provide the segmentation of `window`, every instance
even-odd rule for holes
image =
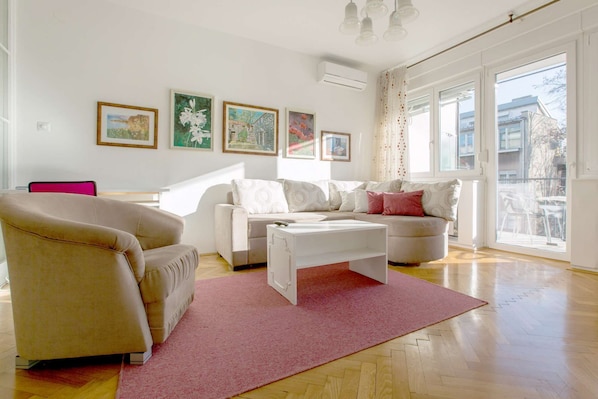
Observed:
[[[531,58],[522,63],[514,62],[494,70],[494,113],[498,116],[493,131],[496,135],[496,152],[493,157],[496,161],[496,178],[494,244],[533,250],[551,257],[556,253],[566,254],[567,242],[565,233],[567,216],[567,189],[566,185],[567,155],[567,52],[546,57]],[[519,224],[521,214],[525,216],[526,224]],[[516,214],[509,207],[515,204],[518,208]],[[507,194],[509,201],[504,201]]]
[[[459,156],[462,158],[468,156],[474,155],[474,138],[473,127],[471,132],[461,132],[459,136]]]
[[[500,126],[500,120],[499,122],[499,150],[503,151],[512,150],[519,150],[521,147],[521,127],[520,123],[512,124],[505,126]]]
[[[507,181],[511,179],[516,179],[517,177],[517,171],[513,170],[506,170],[504,171],[500,171],[498,175],[499,175],[499,180]]]
[[[13,37],[14,26],[11,22],[14,14],[13,2],[10,0],[0,0],[0,189],[9,189],[9,164],[8,160],[10,140],[9,139],[11,128],[11,114],[12,110],[10,106],[11,100],[14,96],[12,92],[12,86],[8,83],[12,81],[12,70],[11,68],[14,64],[14,58],[11,53],[13,47],[11,41]],[[8,280],[8,275],[5,250],[2,237],[0,231],[0,286],[4,285]]]
[[[430,121],[430,96],[427,95],[416,99],[408,101],[407,105],[408,109],[409,117],[408,121],[409,125],[409,145],[410,167],[411,173],[428,173],[431,171],[430,156]]]
[[[9,106],[11,98],[11,88],[9,84],[11,80],[11,65],[13,61],[12,56],[10,51],[12,47],[10,41],[12,29],[10,16],[12,11],[11,7],[12,3],[7,0],[0,0],[0,189],[5,189],[9,188],[8,175],[9,163],[8,165],[9,141],[9,137],[11,118],[11,111]]]
[[[476,96],[479,86],[480,76],[473,79],[436,86],[421,92],[409,93],[408,105],[409,119],[409,137],[410,173],[418,177],[431,177],[441,175],[460,176],[464,174],[471,174],[476,168],[476,156],[479,146],[479,131],[478,110],[479,102]]]
[[[474,107],[475,101],[475,86],[473,81],[468,83],[444,90],[439,93],[439,133],[440,171],[453,171],[474,168],[474,143],[475,111]]]

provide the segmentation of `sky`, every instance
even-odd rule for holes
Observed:
[[[551,88],[543,86],[543,80],[546,76],[549,80],[567,67],[562,64],[546,68],[539,72],[520,75],[497,84],[496,89],[496,98],[497,104],[501,104],[509,102],[513,99],[528,95],[537,96],[548,109],[552,117],[558,120],[560,126],[566,126],[566,116],[564,110],[560,109],[559,102],[555,101],[555,97],[550,95],[547,91]]]

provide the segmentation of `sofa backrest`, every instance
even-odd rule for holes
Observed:
[[[366,191],[396,193],[404,191],[411,192],[423,190],[421,202],[425,214],[443,218],[450,221],[456,220],[461,184],[459,179],[437,182],[412,182],[399,179],[382,182],[366,181],[323,180],[313,181],[301,181],[285,179],[273,180],[245,179],[234,179],[232,183],[232,204],[244,207],[251,214],[284,213],[291,212],[340,210],[359,212],[369,212]],[[342,201],[349,198],[353,201],[349,210]],[[347,193],[356,193],[348,197]]]

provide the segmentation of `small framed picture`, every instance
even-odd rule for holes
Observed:
[[[171,90],[171,148],[188,149],[209,150],[213,150],[213,96],[176,90]]]
[[[350,134],[325,131],[321,131],[321,160],[332,161],[345,161],[350,162],[351,158],[351,140]]]
[[[230,153],[241,153],[257,155],[265,155],[276,156],[278,152],[278,110],[274,109],[230,102],[223,102],[223,152]]]
[[[287,118],[286,141],[286,150],[285,157],[292,158],[315,159],[316,156],[315,151],[315,113],[307,111],[288,109],[287,107],[286,114]]]
[[[142,148],[157,149],[158,129],[158,109],[102,102],[97,102],[97,145],[103,145]]]

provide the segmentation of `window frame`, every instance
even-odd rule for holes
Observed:
[[[428,169],[430,170],[426,172],[417,172],[415,173],[411,171],[411,155],[409,161],[409,168],[411,176],[426,177],[433,177],[434,173],[435,161],[433,153],[433,143],[434,139],[433,120],[434,94],[433,89],[427,89],[415,91],[412,96],[408,91],[408,97],[407,104],[408,106],[410,101],[416,101],[421,99],[425,97],[428,97],[430,103],[429,106],[429,114],[430,116],[428,121],[429,125],[429,131],[430,135],[428,144],[429,162]],[[411,134],[409,131],[409,139]],[[410,118],[409,120],[408,127],[410,123]]]
[[[16,0],[6,0],[2,3],[7,6],[7,12],[2,22],[6,23],[6,43],[0,42],[0,52],[5,56],[6,62],[3,66],[7,70],[1,72],[7,76],[0,76],[0,80],[6,78],[1,87],[2,104],[7,108],[0,112],[0,125],[3,131],[1,132],[3,141],[0,150],[2,153],[0,167],[0,189],[4,190],[11,189],[14,185],[16,169],[14,166],[16,156],[15,139],[15,86],[16,67],[15,52],[15,40]]]
[[[480,71],[462,75],[454,79],[438,82],[427,87],[411,91],[408,91],[408,102],[412,99],[416,100],[429,94],[430,102],[430,142],[429,146],[430,158],[430,172],[424,172],[410,173],[412,178],[447,178],[479,176],[482,172],[479,160],[479,155],[482,147],[482,142],[483,138],[481,133],[482,95],[481,89],[482,85],[482,74]],[[440,149],[438,143],[440,143],[440,96],[441,92],[469,83],[473,83],[475,93],[474,102],[474,130],[473,134],[474,142],[473,148],[474,154],[474,164],[472,169],[461,169],[446,171],[440,171]]]
[[[577,41],[572,41],[565,39],[559,44],[550,44],[529,52],[525,57],[508,57],[486,65],[485,97],[484,124],[486,147],[489,154],[489,161],[486,169],[487,183],[487,199],[486,204],[488,216],[485,227],[486,245],[491,248],[564,261],[569,261],[571,256],[571,246],[568,242],[565,253],[561,253],[520,246],[515,246],[497,242],[496,233],[498,226],[496,215],[497,209],[500,205],[497,199],[499,189],[496,180],[498,176],[498,167],[497,152],[500,144],[495,136],[496,132],[495,123],[498,116],[496,112],[495,87],[495,76],[500,73],[561,54],[566,54],[567,74],[566,82],[568,87],[567,94],[567,163],[568,167],[566,187],[567,205],[566,212],[567,218],[571,213],[571,180],[576,177],[576,166],[579,161],[577,148],[580,133],[578,129],[577,120],[578,106],[576,100],[579,88],[585,84],[577,72],[578,57]],[[571,237],[571,223],[567,223],[566,237]]]

